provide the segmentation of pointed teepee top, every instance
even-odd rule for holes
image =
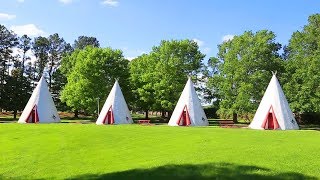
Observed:
[[[44,87],[48,89],[48,85],[46,80],[44,76],[41,76],[40,80],[39,81],[37,86],[39,86]]]
[[[115,79],[115,82],[110,92],[111,95],[111,93],[115,95],[119,90],[119,95],[120,93],[122,97],[123,96],[122,91],[120,87],[119,83],[117,79]]]

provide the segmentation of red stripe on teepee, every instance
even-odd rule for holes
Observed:
[[[114,115],[112,110],[111,112],[111,119],[110,124],[114,124]]]
[[[191,123],[189,113],[187,107],[186,108],[186,124],[188,127]]]
[[[39,119],[37,107],[35,104],[35,110],[34,114],[35,112],[34,119],[35,117],[34,121],[35,123],[39,123]]]
[[[276,117],[272,106],[271,105],[272,110],[273,114],[272,112],[273,119],[274,129],[278,129],[279,127],[278,121]]]

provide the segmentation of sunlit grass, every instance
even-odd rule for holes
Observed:
[[[155,125],[151,126],[139,125],[122,125],[100,126],[93,124],[67,123],[53,124],[28,124],[2,123],[0,127],[0,179],[10,178],[31,179],[39,178],[50,179],[82,178],[107,179],[212,179],[218,178],[223,179],[233,178],[238,179],[256,178],[273,179],[277,177],[288,179],[320,178],[320,131],[259,131],[253,130],[210,127],[173,127]]]

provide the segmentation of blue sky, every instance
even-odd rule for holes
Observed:
[[[258,0],[223,0],[219,1],[213,0],[0,0],[0,23],[13,30],[18,34],[26,33],[32,36],[42,35],[47,36],[56,32],[68,42],[73,43],[76,38],[81,35],[93,36],[98,38],[102,47],[109,46],[113,48],[122,49],[126,57],[131,59],[143,53],[147,53],[151,50],[152,46],[159,45],[160,40],[177,39],[195,39],[198,43],[203,53],[207,54],[207,58],[211,56],[215,56],[217,52],[217,45],[221,43],[224,37],[230,37],[241,34],[247,30],[258,31],[256,30],[266,29],[274,31],[277,36],[277,41],[283,44],[287,44],[289,39],[294,31],[301,30],[306,23],[309,15],[320,12],[320,0],[270,0],[266,1]]]

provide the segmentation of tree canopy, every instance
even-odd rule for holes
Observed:
[[[243,33],[242,35],[236,36],[231,40],[224,42],[218,46],[219,49],[218,58],[213,58],[209,61],[209,65],[214,72],[215,72],[210,80],[208,85],[215,90],[218,97],[220,108],[218,112],[223,116],[228,116],[236,114],[244,115],[248,113],[254,113],[265,90],[271,77],[271,71],[277,71],[279,75],[283,70],[282,61],[278,52],[282,48],[280,44],[275,42],[275,35],[272,31],[263,30],[255,33],[248,31]]]
[[[315,14],[309,17],[308,22],[301,31],[297,31],[293,33],[288,45],[287,49],[286,74],[286,83],[284,86],[285,91],[293,111],[300,113],[309,112],[320,112],[320,44],[320,14]]]
[[[70,55],[68,55],[62,60],[69,62],[74,61],[73,63],[74,65],[70,68],[66,74],[67,79],[68,83],[64,86],[66,87],[62,90],[61,97],[62,101],[66,102],[68,106],[72,107],[74,109],[82,109],[88,112],[93,113],[96,109],[97,105],[97,100],[99,97],[101,102],[104,102],[111,89],[117,77],[121,86],[124,92],[128,91],[126,86],[129,75],[128,68],[128,61],[124,58],[121,50],[114,50],[110,48],[95,48],[91,46],[87,46],[85,49],[76,51]]]
[[[202,61],[205,55],[201,53],[196,42],[187,39],[185,40],[179,40],[161,41],[160,45],[153,47],[153,50],[148,54],[143,55],[133,60],[130,64],[131,81],[132,83],[133,91],[136,95],[137,100],[141,109],[146,110],[172,111],[177,101],[186,82],[188,76],[195,76],[200,72],[203,65]]]

